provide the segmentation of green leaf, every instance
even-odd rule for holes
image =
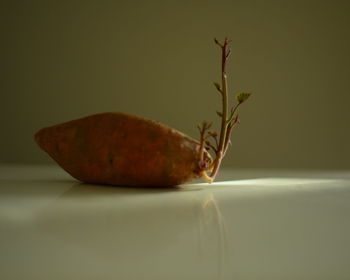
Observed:
[[[216,114],[220,117],[222,117],[223,116],[221,112],[217,111],[216,110]]]
[[[236,99],[240,105],[241,104],[244,102],[250,97],[251,93],[247,93],[243,92],[244,93],[240,93],[236,95]]]
[[[219,92],[222,92],[221,88],[219,84],[220,83],[214,82],[214,85]]]

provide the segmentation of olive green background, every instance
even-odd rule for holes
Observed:
[[[350,1],[99,1],[1,1],[0,11],[1,35],[1,86],[0,120],[1,130],[0,163],[53,163],[51,159],[36,146],[32,136],[39,128],[100,112],[113,111],[128,112],[158,120],[197,138],[196,124],[203,120],[219,122],[215,113],[220,107],[220,99],[211,82],[220,80],[220,50],[213,42],[214,36],[221,40],[226,36],[232,39],[232,53],[228,68],[231,100],[238,91],[251,91],[254,96],[240,109],[241,124],[233,133],[233,145],[224,161],[224,166],[270,168],[350,168],[350,94]]]

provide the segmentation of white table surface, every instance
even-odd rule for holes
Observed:
[[[137,188],[113,187],[83,184],[73,179],[58,167],[1,165],[0,170],[0,279],[54,279],[198,279],[202,280],[225,279],[269,280],[308,279],[350,279],[350,171],[312,171],[250,170],[222,170],[218,183],[208,184],[196,183],[174,188]]]

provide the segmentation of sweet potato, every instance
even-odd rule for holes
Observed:
[[[229,145],[232,130],[239,123],[238,108],[250,97],[250,93],[243,92],[236,95],[236,105],[229,108],[227,77],[226,71],[228,58],[231,52],[229,46],[230,41],[226,37],[222,44],[215,38],[214,42],[221,48],[221,83],[213,83],[222,98],[222,111],[215,112],[221,119],[220,134],[210,130],[211,124],[204,122],[198,126],[200,137],[199,142],[172,128],[151,120],[123,113],[106,113],[94,115],[43,129],[36,133],[35,138],[40,147],[46,151],[58,164],[75,178],[84,182],[118,185],[135,186],[171,186],[185,183],[199,177],[210,183],[215,179]],[[215,159],[210,158],[209,149],[215,154]]]
[[[39,146],[44,150],[65,170],[74,177],[82,182],[132,186],[171,186],[185,183],[199,177],[201,172],[199,165],[199,155],[200,143],[178,131],[158,122],[124,113],[102,113],[42,129],[35,134],[35,139]],[[205,151],[205,158],[208,163],[211,157]]]

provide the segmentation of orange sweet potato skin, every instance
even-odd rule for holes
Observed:
[[[151,120],[123,113],[102,113],[42,129],[35,134],[35,139],[39,146],[44,150],[65,170],[74,177],[82,182],[130,186],[170,186],[182,184],[199,177],[199,143],[195,140],[172,128]],[[206,152],[206,157],[210,156]]]

